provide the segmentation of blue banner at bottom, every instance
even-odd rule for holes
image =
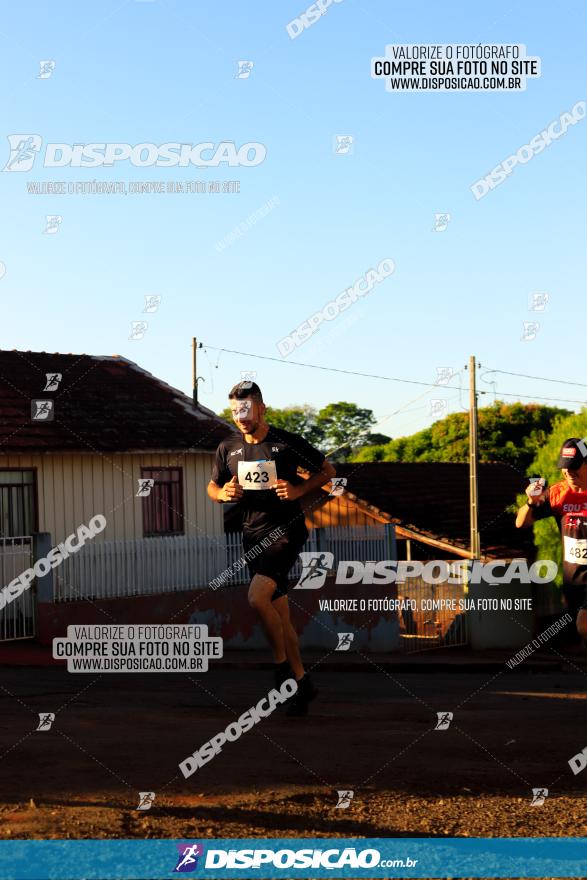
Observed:
[[[4,880],[156,880],[183,875],[199,878],[285,878],[432,878],[578,878],[587,876],[587,838],[448,838],[438,839],[416,838],[295,838],[289,839],[115,840],[52,841],[20,840],[0,842],[0,877]]]

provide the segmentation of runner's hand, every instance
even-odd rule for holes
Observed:
[[[228,502],[235,501],[242,497],[244,489],[238,482],[237,476],[233,476],[231,480],[223,486],[220,495],[222,501]]]
[[[548,488],[545,487],[546,482],[544,478],[540,478],[539,480],[531,482],[526,488],[525,493],[532,502],[532,506],[540,506],[547,500],[549,495]]]
[[[290,501],[295,500],[300,497],[299,488],[285,480],[281,479],[276,481],[273,487],[280,499]]]

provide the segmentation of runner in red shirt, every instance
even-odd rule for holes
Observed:
[[[569,611],[576,621],[578,631],[582,639],[587,642],[587,439],[569,438],[562,445],[557,466],[562,469],[564,480],[535,494],[541,487],[532,482],[525,490],[529,501],[517,512],[516,527],[530,526],[536,521],[554,515],[561,532],[563,547],[563,592]]]

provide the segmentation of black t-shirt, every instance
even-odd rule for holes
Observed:
[[[298,466],[313,473],[321,469],[326,457],[303,438],[290,432],[270,426],[265,439],[260,443],[246,443],[242,434],[231,435],[220,443],[217,449],[211,480],[221,487],[234,476],[238,476],[238,462],[275,461],[276,476],[295,485],[304,482],[297,472]],[[301,506],[298,500],[290,501],[280,500],[274,489],[245,489],[242,498],[237,502],[243,513],[243,526],[245,533],[258,535],[272,529],[278,525],[288,527],[292,530],[302,527],[304,522]]]

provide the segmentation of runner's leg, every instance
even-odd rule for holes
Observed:
[[[249,587],[248,598],[249,603],[259,616],[274,653],[274,659],[276,663],[283,663],[287,658],[282,618],[275,608],[271,598],[277,585],[275,580],[265,575],[255,574]]]
[[[305,672],[300,654],[298,636],[291,622],[287,595],[284,595],[273,601],[273,606],[279,615],[281,620],[284,638],[286,655],[295,677],[298,681],[304,676]]]
[[[583,641],[583,642],[587,643],[587,609],[581,608],[578,613],[576,624],[578,632]]]

